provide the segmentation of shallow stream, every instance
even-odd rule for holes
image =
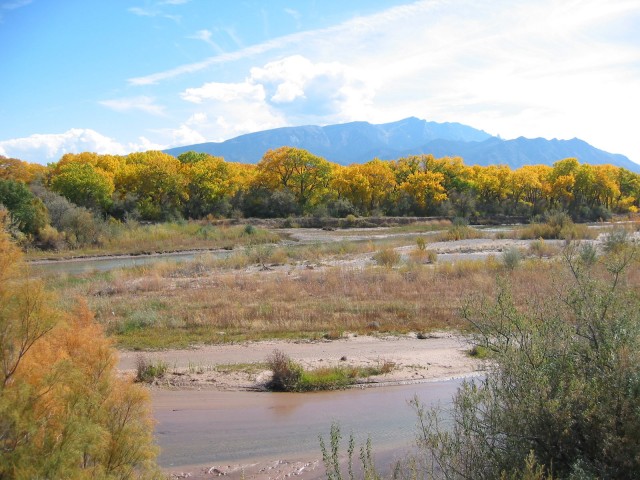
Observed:
[[[353,431],[357,445],[364,444],[370,436],[374,451],[402,451],[411,447],[416,435],[417,416],[408,402],[417,394],[423,404],[449,404],[462,379],[397,386],[302,394],[256,392],[228,392],[208,390],[194,391],[186,390],[158,390],[151,392],[156,426],[156,440],[161,448],[159,462],[162,467],[171,468],[191,465],[241,463],[261,460],[301,457],[320,457],[319,435],[323,435],[327,443],[332,421],[340,424],[344,439]]]

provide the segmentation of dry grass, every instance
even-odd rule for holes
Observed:
[[[255,245],[280,242],[281,236],[274,231],[253,227],[249,229],[242,225],[232,226],[214,226],[205,222],[188,222],[153,224],[140,224],[133,222],[128,224],[114,223],[108,225],[108,231],[99,247],[87,247],[82,249],[59,251],[41,251],[31,250],[26,254],[29,259],[43,258],[58,258],[97,255],[132,254],[167,252],[209,249],[232,249],[240,246]]]
[[[559,267],[555,261],[523,260],[510,272],[500,259],[492,256],[483,259],[431,264],[430,251],[416,244],[415,238],[377,242],[337,242],[322,244],[287,246],[256,246],[243,251],[237,251],[222,259],[204,255],[189,263],[164,262],[107,273],[95,273],[78,277],[58,276],[54,285],[66,299],[86,296],[97,317],[122,347],[136,349],[153,349],[271,338],[340,338],[345,332],[364,333],[388,333],[427,332],[439,329],[460,329],[466,326],[459,317],[459,310],[470,295],[490,294],[494,291],[496,275],[509,275],[509,283],[522,302],[528,301],[537,292],[542,295],[551,288]],[[370,258],[351,267],[329,267],[321,260],[350,258],[407,244],[415,246],[409,252],[409,260],[389,268],[363,266]],[[546,257],[549,252],[542,240],[529,251],[535,256]],[[312,268],[294,264],[303,261],[317,263]],[[247,268],[251,265],[266,265],[269,269]]]
[[[356,269],[329,268],[316,270],[245,272],[211,270],[202,272],[197,276],[160,276],[156,271],[115,274],[109,281],[102,279],[66,287],[68,294],[81,293],[88,295],[96,316],[123,347],[147,349],[190,346],[194,344],[277,338],[338,338],[345,332],[371,333],[376,332],[405,333],[411,331],[427,332],[439,329],[458,329],[466,327],[457,314],[469,294],[492,292],[496,273],[503,270],[502,263],[491,257],[485,261],[471,261],[431,266],[413,264],[396,269],[371,267]],[[526,265],[510,273],[513,286],[529,292],[531,285],[544,285],[553,265]]]

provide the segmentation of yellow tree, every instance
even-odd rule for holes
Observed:
[[[206,154],[194,158],[195,160],[185,164],[184,170],[188,183],[188,200],[185,205],[185,212],[188,217],[199,218],[219,210],[223,201],[230,196],[234,189],[230,169],[222,157],[216,157]],[[182,155],[177,158],[184,163]]]
[[[323,158],[314,155],[303,149],[285,146],[274,150],[267,151],[257,166],[256,184],[274,190],[288,190],[293,194],[298,204],[304,209],[313,206],[327,191],[330,180],[332,168],[331,164]]]
[[[415,201],[417,205],[424,209],[428,209],[437,205],[447,199],[447,194],[443,185],[444,179],[444,174],[439,172],[425,171],[419,171],[409,175],[405,181],[400,185],[400,189],[410,195]]]
[[[494,208],[500,204],[500,202],[508,197],[510,193],[510,181],[511,171],[509,167],[504,165],[491,165],[486,167],[476,166],[472,166],[472,181],[479,198],[484,204],[490,208]]]
[[[154,475],[156,450],[152,445],[152,424],[146,393],[139,387],[116,376],[114,351],[82,301],[70,313],[56,307],[57,299],[43,288],[42,284],[30,277],[16,249],[9,241],[5,232],[0,232],[0,478],[25,478],[127,479]]]
[[[36,178],[42,176],[46,173],[46,167],[41,165],[28,163],[18,159],[5,157],[0,154],[0,179],[9,180],[14,180],[26,183],[31,183]]]
[[[172,218],[179,214],[183,204],[188,198],[185,168],[177,158],[159,151],[136,152],[127,156],[125,166],[119,170],[115,178],[116,194],[123,198],[128,194],[134,195],[137,199],[137,207],[142,217],[149,220],[160,220]]]

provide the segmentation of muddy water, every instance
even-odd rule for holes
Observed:
[[[166,468],[191,465],[231,463],[309,455],[320,457],[318,434],[327,437],[332,422],[338,422],[346,437],[352,431],[359,445],[370,436],[375,450],[398,450],[410,446],[415,436],[416,415],[407,402],[417,394],[424,404],[448,404],[462,380],[445,381],[399,386],[307,394],[294,394],[255,392],[181,391],[156,390],[152,393],[154,416],[157,422],[155,436],[161,450],[159,464]]]

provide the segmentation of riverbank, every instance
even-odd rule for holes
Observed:
[[[270,372],[263,363],[274,350],[280,350],[307,369],[345,365],[361,367],[373,366],[391,362],[394,368],[388,373],[363,379],[357,386],[366,387],[438,380],[466,376],[481,369],[483,364],[467,354],[470,346],[466,337],[453,332],[434,332],[425,336],[414,334],[395,336],[360,336],[347,334],[342,338],[333,340],[291,341],[278,340],[202,346],[198,348],[149,352],[124,351],[120,355],[119,369],[124,375],[135,376],[137,362],[143,361],[147,364],[166,364],[165,375],[153,381],[152,388],[184,389],[208,389],[224,391],[261,391],[270,377]]]
[[[352,430],[361,444],[371,435],[374,444],[377,464],[384,469],[410,448],[415,417],[407,403],[416,393],[427,402],[448,402],[462,377],[482,374],[483,363],[468,355],[469,345],[467,338],[453,332],[436,332],[423,339],[414,334],[399,336],[362,336],[348,335],[341,339],[317,341],[269,341],[207,346],[186,350],[169,350],[154,352],[120,352],[119,368],[123,375],[134,375],[137,362],[141,359],[150,363],[164,362],[168,367],[167,374],[150,385],[156,428],[156,440],[161,448],[160,465],[171,478],[209,479],[218,476],[259,480],[291,478],[316,479],[325,477],[318,441],[319,433],[327,437],[332,421],[338,421],[347,437]],[[355,390],[306,394],[265,393],[263,384],[271,377],[263,362],[276,348],[307,368],[344,364],[364,366],[390,361],[396,366],[390,373],[365,379]]]

